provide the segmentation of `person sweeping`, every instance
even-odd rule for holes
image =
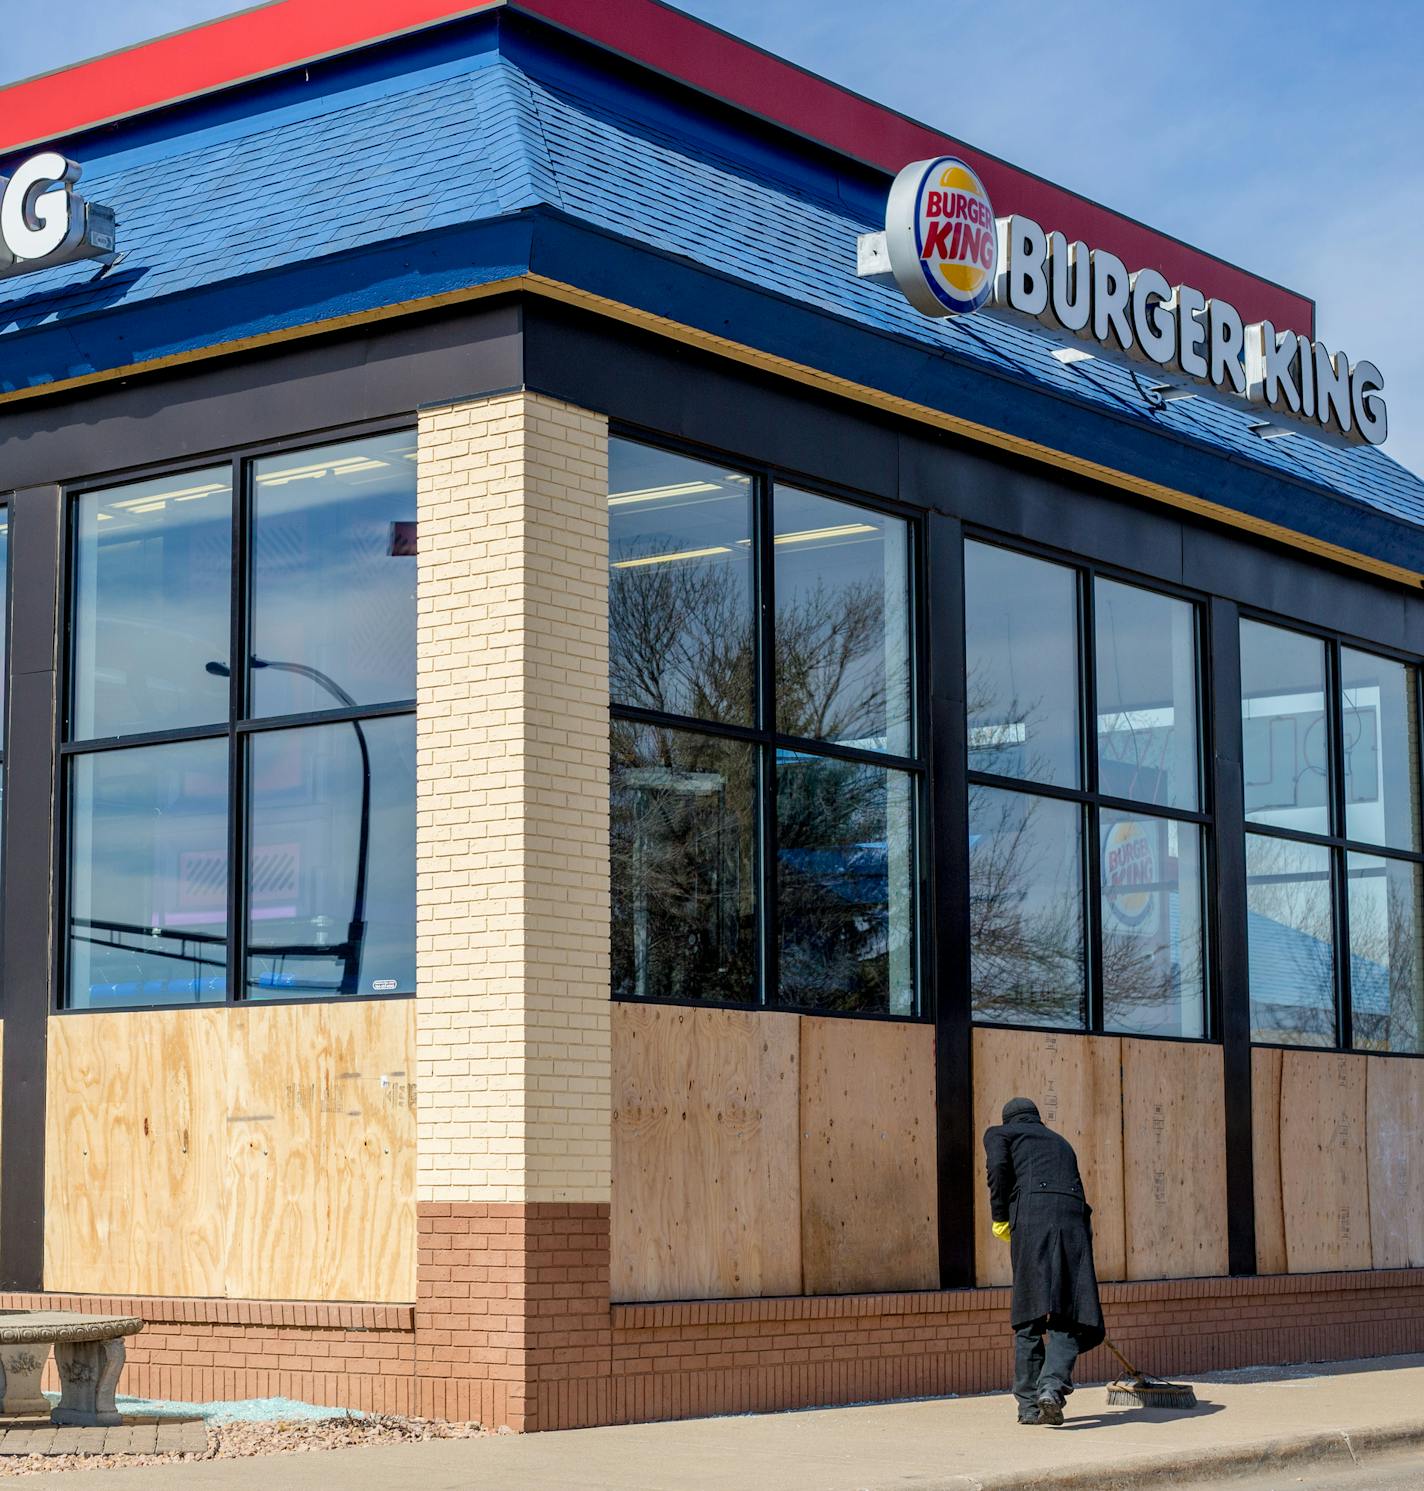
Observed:
[[[993,1232],[1010,1244],[1013,1273],[1011,1320],[1015,1338],[1015,1393],[1020,1424],[1061,1426],[1067,1397],[1073,1390],[1072,1373],[1079,1354],[1101,1343],[1106,1336],[1092,1251],[1091,1215],[1072,1145],[1044,1124],[1035,1103],[1018,1096],[1004,1105],[1001,1124],[987,1129],[984,1138]]]

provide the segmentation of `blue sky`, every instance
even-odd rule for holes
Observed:
[[[1189,7],[1146,6],[1138,0],[1008,0],[972,5],[920,0],[683,0],[682,8],[954,135],[1315,298],[1320,336],[1334,349],[1376,362],[1385,374],[1391,419],[1388,453],[1424,474],[1424,315],[1409,275],[1424,269],[1424,173],[1418,155],[1424,136],[1424,7],[1415,0],[1376,0],[1364,7],[1318,0],[1201,0]],[[0,34],[0,82],[23,77],[247,6],[222,0],[53,0],[47,5],[16,6]]]

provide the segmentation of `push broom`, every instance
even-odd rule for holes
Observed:
[[[1126,1369],[1130,1377],[1109,1382],[1107,1390],[1108,1405],[1176,1410],[1191,1409],[1198,1403],[1193,1390],[1189,1385],[1164,1381],[1145,1375],[1132,1365],[1118,1348],[1109,1339],[1104,1342]]]

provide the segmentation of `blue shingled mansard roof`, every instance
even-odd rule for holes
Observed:
[[[1101,361],[1061,365],[1051,335],[985,315],[948,321],[920,317],[893,288],[855,278],[855,237],[881,224],[887,179],[709,105],[507,17],[449,28],[418,45],[357,55],[314,90],[293,78],[71,141],[89,196],[116,209],[122,254],[115,265],[75,264],[0,285],[0,393],[86,377],[532,274],[1139,477],[1417,573],[1424,573],[1424,483],[1374,447],[1342,449],[1303,437],[1266,442],[1249,432],[1258,415],[1197,398],[1153,410],[1131,374]]]

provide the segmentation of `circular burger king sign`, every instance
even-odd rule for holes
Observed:
[[[925,314],[940,316],[970,313],[980,308],[993,292],[998,254],[997,233],[991,201],[975,170],[956,157],[942,157],[905,166],[892,185],[887,208],[886,243],[896,282],[909,301]]]
[[[1103,904],[1109,918],[1121,931],[1142,932],[1157,909],[1158,878],[1157,851],[1153,835],[1146,825],[1132,820],[1121,820],[1114,824],[1104,841],[1102,850]]]

